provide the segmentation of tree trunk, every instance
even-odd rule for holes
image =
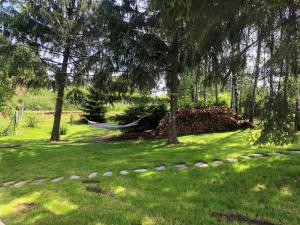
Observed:
[[[258,79],[260,71],[260,67],[261,49],[261,38],[260,31],[258,31],[258,40],[257,53],[255,66],[254,79],[252,94],[251,104],[250,107],[251,107],[250,111],[250,115],[249,122],[252,123],[254,122],[255,111],[256,99],[256,92],[258,81]]]
[[[170,92],[171,90],[170,97],[170,110],[169,125],[169,129],[168,144],[179,144],[179,142],[177,138],[176,118],[177,103],[178,97],[178,82],[179,82],[177,74],[172,74],[171,77],[170,82],[171,80],[170,87],[171,85]]]
[[[297,74],[295,77],[296,90],[296,94],[295,111],[296,111],[295,114],[295,129],[298,131],[300,131],[300,102],[299,85],[299,80]]]
[[[170,91],[170,106],[169,127],[169,131],[167,144],[179,144],[179,142],[177,138],[176,117],[177,104],[178,96],[178,91],[179,81],[178,77],[179,71],[179,48],[178,37],[175,37],[172,48],[170,53],[171,59],[170,66],[170,70],[168,74],[168,79]]]
[[[232,89],[231,94],[232,92],[231,97],[231,108],[237,113],[239,113],[239,105],[237,83],[237,78],[235,74],[232,74]]]
[[[219,102],[218,93],[219,95],[218,90],[218,84],[216,81],[215,86],[215,104],[218,105],[219,105]]]
[[[195,72],[196,72],[196,76],[195,87],[195,108],[199,108],[199,95],[200,79],[200,66],[198,66],[198,67]]]
[[[56,80],[58,88],[57,95],[55,111],[52,132],[50,140],[53,141],[59,141],[60,137],[60,126],[61,116],[63,104],[64,91],[67,75],[68,62],[70,53],[70,48],[68,43],[63,54],[63,61],[61,71],[57,74],[56,75]]]

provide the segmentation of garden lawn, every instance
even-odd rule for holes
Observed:
[[[185,224],[189,225],[232,224],[264,224],[277,224],[300,225],[300,154],[291,154],[288,150],[299,148],[299,145],[292,145],[285,148],[254,148],[247,145],[248,130],[232,132],[185,136],[180,138],[181,144],[177,146],[167,146],[165,140],[145,141],[118,141],[99,143],[93,141],[105,136],[116,135],[118,131],[106,131],[90,128],[86,125],[69,124],[70,114],[63,114],[63,123],[67,124],[68,132],[59,143],[48,143],[52,122],[52,115],[39,114],[40,122],[38,128],[24,128],[24,122],[20,125],[17,136],[4,137],[0,138],[0,143],[14,143],[22,145],[17,148],[0,148],[0,183],[12,180],[24,180],[31,181],[41,177],[49,179],[63,175],[65,179],[57,183],[46,182],[39,185],[27,184],[20,188],[10,187],[0,187],[0,217],[6,225],[27,225],[31,224],[52,225],[100,225],[104,224],[129,225],[150,225],[155,224],[168,225]],[[284,152],[290,156],[278,157],[258,158],[247,160],[241,158],[243,154],[260,153],[266,154],[270,152]],[[99,171],[97,179],[99,183],[83,185],[82,181],[87,179],[89,173]],[[172,165],[182,162],[188,164],[189,168],[184,170],[175,170]],[[209,168],[198,168],[192,165],[198,161],[208,162]],[[101,194],[86,191],[86,187],[102,189],[105,193]],[[132,171],[138,168],[149,168],[148,172],[138,174]],[[167,169],[159,173],[154,167],[163,163]],[[224,164],[214,167],[211,162],[216,159],[223,160]],[[235,163],[224,162],[230,157],[237,157],[239,161]],[[80,180],[69,180],[68,177],[73,174],[80,175]],[[108,170],[113,172],[112,177],[102,177],[103,173]],[[125,168],[130,171],[126,177],[118,173]]]

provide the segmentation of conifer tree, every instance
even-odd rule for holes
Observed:
[[[89,120],[102,123],[105,122],[105,114],[107,110],[105,104],[106,103],[104,94],[99,90],[93,86],[89,88],[89,92],[83,105],[83,110],[86,114],[85,117]]]

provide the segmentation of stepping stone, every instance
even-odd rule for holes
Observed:
[[[219,165],[223,164],[223,161],[217,160],[216,160],[211,163],[215,166],[219,166]]]
[[[88,178],[91,178],[89,179],[94,178],[98,175],[98,172],[94,172],[90,174],[89,173]]]
[[[239,160],[236,158],[227,158],[226,160],[229,162],[237,162]]]
[[[300,151],[288,151],[291,153],[300,154]]]
[[[251,157],[245,155],[241,156],[241,157],[247,160],[250,160],[251,158]]]
[[[2,221],[0,218],[0,225],[5,225]]]
[[[194,164],[195,166],[200,168],[204,168],[208,167],[208,164],[203,162],[198,162]]]
[[[3,187],[7,187],[11,186],[17,182],[18,181],[9,181],[4,183],[3,182]]]
[[[162,171],[166,170],[166,167],[163,165],[161,165],[154,168],[158,171]]]
[[[254,153],[250,155],[254,157],[257,158],[267,158],[263,155],[258,153]]]
[[[41,179],[37,179],[31,182],[33,183],[30,184],[38,185],[43,183],[47,180],[44,178],[39,178]]]
[[[20,181],[16,183],[13,185],[13,186],[18,188],[23,186],[28,182],[26,181]]]
[[[20,145],[14,144],[2,144],[1,143],[0,148],[11,148],[20,147]]]
[[[70,180],[76,180],[80,179],[80,176],[76,175],[71,175],[70,178]]]
[[[128,175],[129,171],[128,173],[128,170],[124,170],[120,171],[120,174],[123,175]]]
[[[51,182],[54,183],[62,181],[64,178],[65,177],[58,177],[53,179],[52,178]]]
[[[103,176],[108,177],[112,176],[113,173],[110,171],[106,171],[108,172],[103,173]]]
[[[276,152],[272,153],[268,153],[268,155],[273,156],[288,156],[286,154],[278,153],[279,152]]]
[[[148,171],[148,169],[135,169],[134,172],[139,173],[143,173]]]
[[[188,168],[186,164],[176,164],[175,163],[174,168],[180,170],[187,169]]]

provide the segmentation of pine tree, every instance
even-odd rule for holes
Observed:
[[[105,114],[107,110],[105,104],[106,103],[104,94],[102,93],[101,92],[101,91],[94,87],[90,87],[89,92],[85,101],[83,105],[83,110],[86,114],[85,117],[89,120],[102,123],[105,122]]]
[[[88,58],[90,55],[97,56],[99,51],[101,50],[99,38],[97,35],[98,27],[94,26],[93,21],[95,14],[93,13],[94,5],[93,1],[75,0],[68,0],[64,1],[58,0],[40,0],[36,1],[28,0],[17,9],[13,8],[8,8],[3,10],[4,19],[8,25],[8,29],[17,41],[28,43],[44,56],[43,61],[48,64],[48,69],[54,73],[55,83],[57,94],[53,125],[50,141],[59,141],[60,136],[59,134],[65,87],[70,76],[70,69],[76,67],[77,63],[82,61],[82,58]],[[87,46],[97,49],[92,54],[82,55],[82,46]]]

